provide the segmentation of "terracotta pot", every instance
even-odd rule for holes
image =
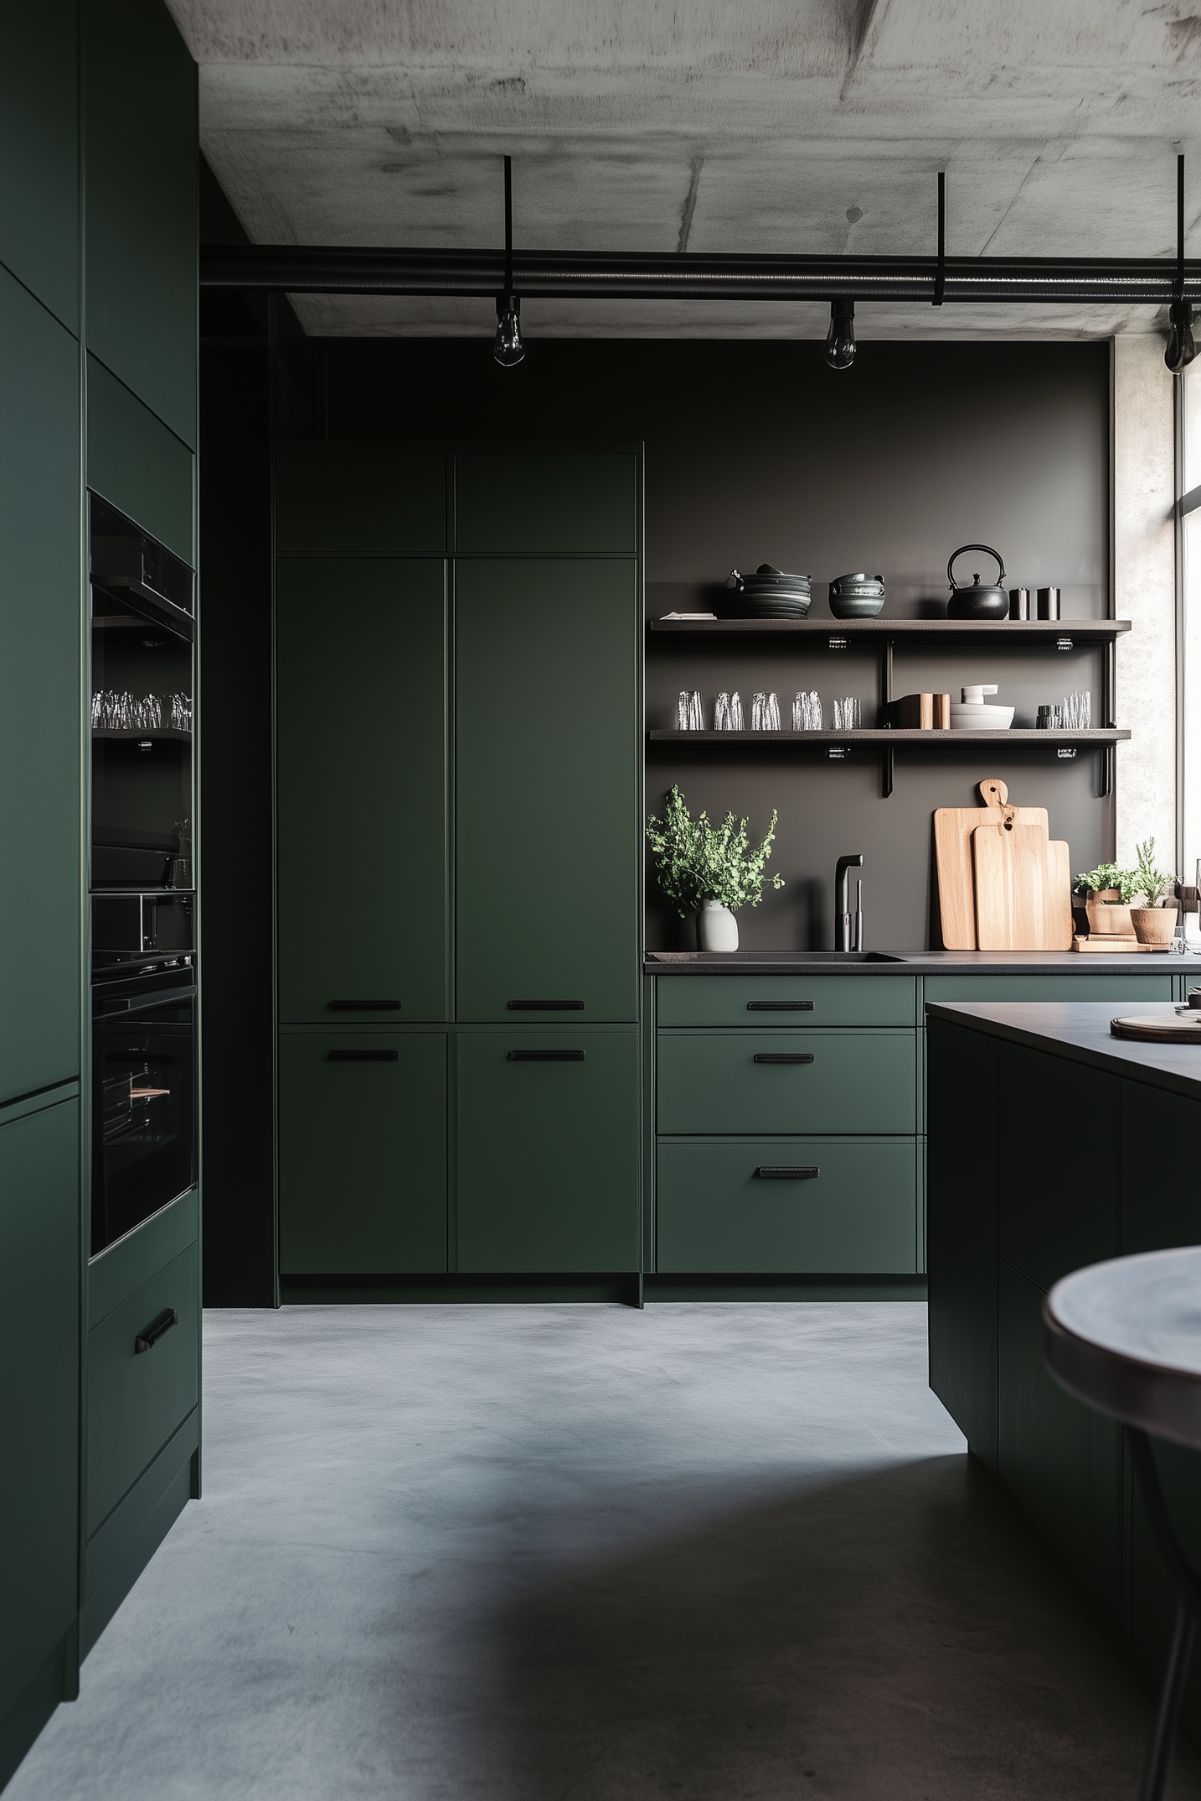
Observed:
[[[1136,937],[1139,942],[1168,948],[1175,934],[1177,921],[1177,909],[1173,907],[1139,907],[1130,909],[1130,915]]]
[[[1085,908],[1091,934],[1114,934],[1129,937],[1133,932],[1130,907],[1117,904],[1119,892],[1116,888],[1096,892],[1087,902]]]

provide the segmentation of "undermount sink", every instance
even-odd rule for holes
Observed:
[[[851,951],[820,950],[812,951],[666,952],[650,952],[651,960],[664,963],[708,961],[719,963],[734,961],[740,963],[779,963],[783,962],[844,964],[853,963],[900,963],[906,960],[901,956],[875,951]]]

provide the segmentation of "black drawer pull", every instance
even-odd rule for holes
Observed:
[[[763,1180],[807,1180],[816,1179],[820,1173],[819,1166],[758,1166],[754,1172],[755,1178]]]
[[[394,1062],[398,1060],[398,1053],[396,1049],[335,1048],[327,1051],[327,1060],[334,1062]]]
[[[166,1308],[158,1316],[134,1338],[134,1355],[149,1352],[167,1332],[178,1323],[178,1312],[173,1308]]]
[[[401,1000],[372,998],[358,999],[333,999],[326,1002],[327,1011],[402,1011]]]
[[[814,1010],[814,1002],[810,1000],[793,1001],[781,1000],[753,1000],[746,1003],[746,1010],[766,1012],[802,1012]]]
[[[522,1049],[507,1051],[507,1060],[515,1062],[581,1062],[585,1060],[586,1054],[583,1050],[569,1049]]]
[[[753,1060],[756,1064],[812,1064],[814,1060],[814,1053],[789,1052],[771,1053],[755,1053]]]
[[[584,1010],[585,1003],[581,1000],[572,1000],[509,1000],[506,1004],[508,1010],[517,1011],[575,1011]]]

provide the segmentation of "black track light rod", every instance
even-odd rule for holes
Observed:
[[[1164,307],[1180,297],[1201,305],[1201,260],[1145,259],[841,257],[522,252],[510,268],[495,250],[404,249],[246,245],[201,248],[200,283],[205,289],[297,293],[391,294],[421,296],[492,296],[502,291],[552,298],[670,298],[709,301],[809,301],[829,304],[834,298],[933,304],[942,275],[941,299],[949,303],[1003,301],[1027,303],[1114,302]]]
[[[512,159],[507,153],[504,158],[505,263],[504,268],[504,290],[507,295],[513,291],[513,241],[512,218]]]
[[[1183,152],[1177,155],[1177,191],[1176,195],[1177,241],[1176,280],[1174,298],[1179,301],[1185,297],[1185,158]]]
[[[932,304],[936,307],[941,307],[944,300],[946,277],[945,244],[945,217],[946,183],[945,171],[939,171],[937,178],[937,267]]]

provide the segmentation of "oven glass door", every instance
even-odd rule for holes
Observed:
[[[195,989],[164,978],[150,978],[143,986],[132,983],[117,990],[96,990],[93,1003],[93,1171],[91,1251],[95,1255],[190,1188],[196,1180],[196,1084]]]

